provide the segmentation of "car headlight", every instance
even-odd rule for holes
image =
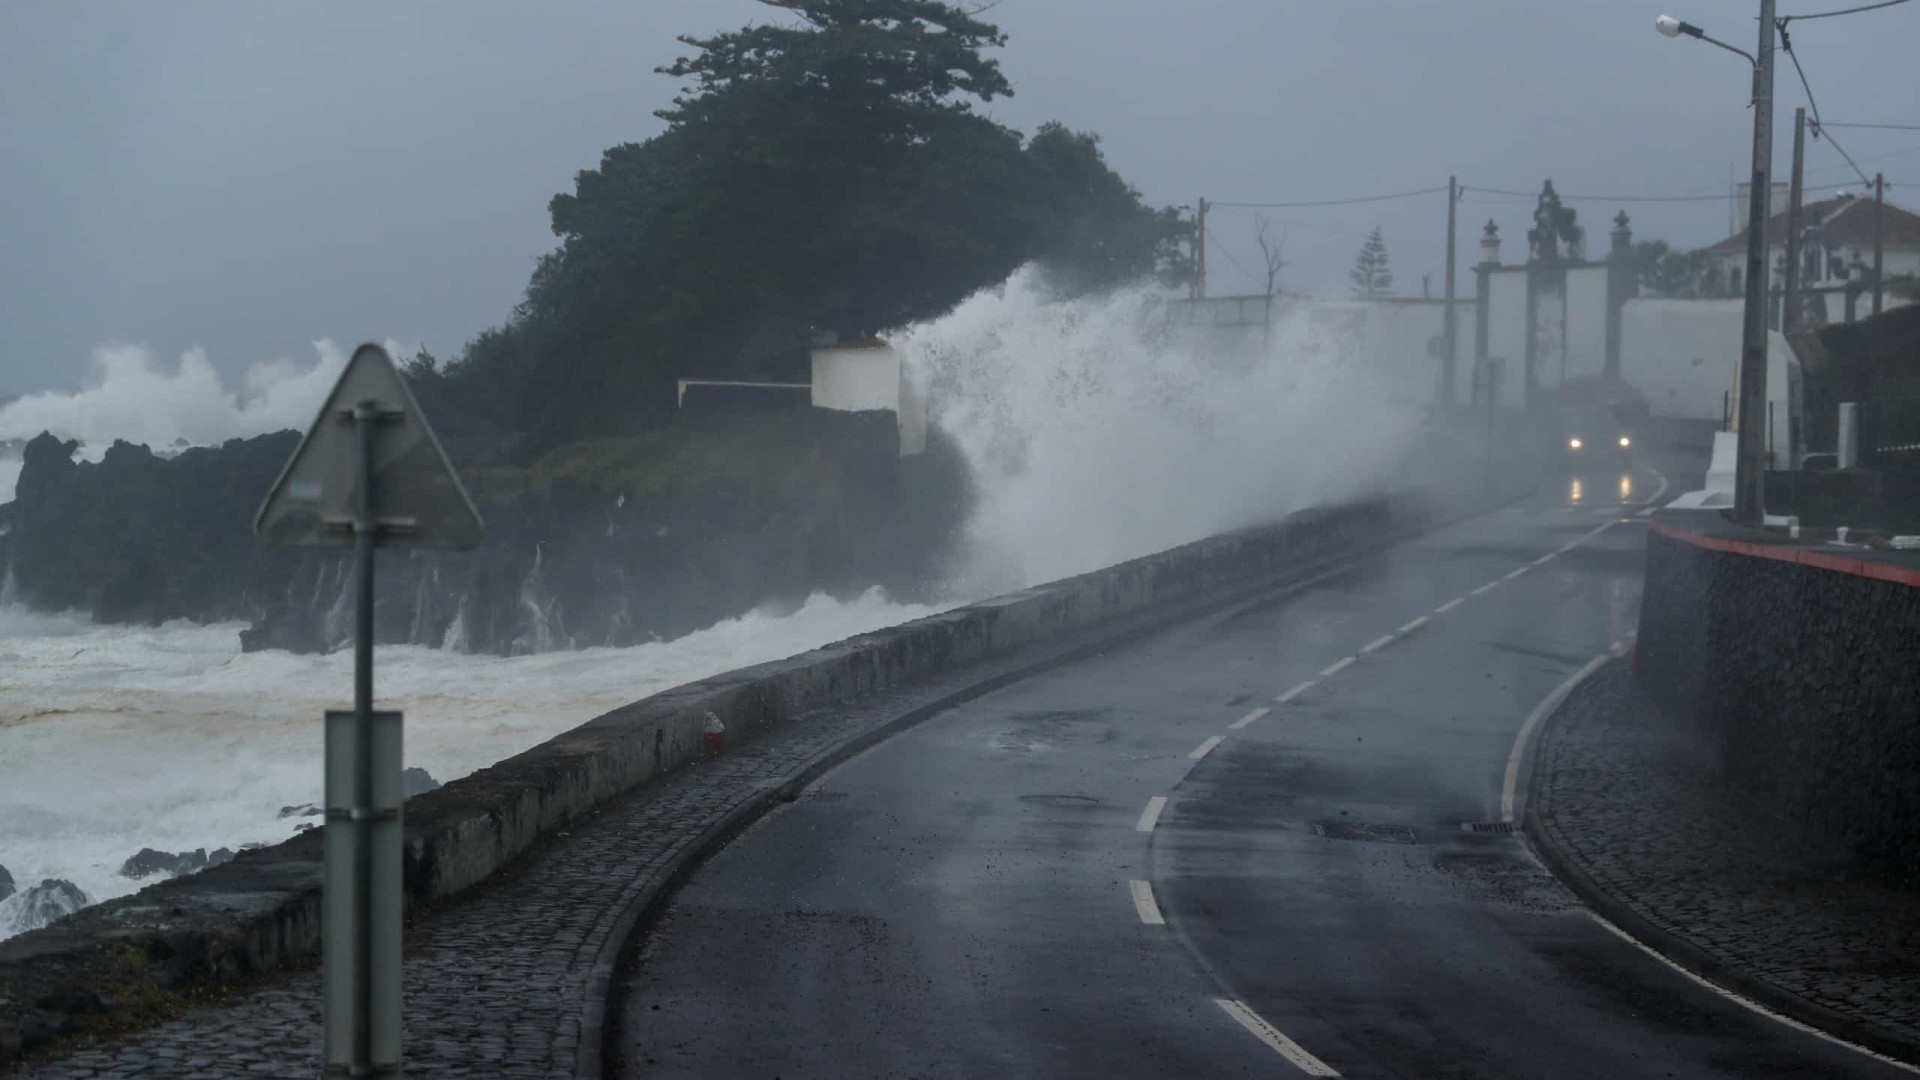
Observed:
[[[1582,440],[1576,437],[1570,439],[1568,444],[1570,449],[1578,450],[1582,448],[1583,444]]]
[[[1631,439],[1627,436],[1623,435],[1619,437],[1618,443],[1620,447],[1627,447],[1631,445]]]

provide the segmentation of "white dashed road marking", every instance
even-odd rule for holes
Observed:
[[[1164,925],[1165,921],[1154,899],[1150,882],[1136,879],[1128,882],[1133,902],[1140,919],[1145,925]]]
[[[1649,516],[1655,513],[1658,507],[1648,507],[1638,512],[1638,516],[1644,517]]]
[[[1188,755],[1190,759],[1197,760],[1204,758],[1208,754],[1225,739],[1221,736],[1210,736],[1192,751]]]
[[[1266,707],[1260,707],[1251,711],[1228,726],[1232,729],[1237,730],[1243,729],[1255,721],[1267,715],[1271,710]]]
[[[1536,566],[1543,565],[1556,557],[1556,553],[1549,553],[1537,559],[1532,564]]]
[[[1325,678],[1337,673],[1356,662],[1356,657],[1350,656],[1333,663],[1320,671],[1320,677]]]
[[[1375,652],[1393,642],[1397,635],[1388,633],[1361,647],[1359,651],[1362,654],[1369,654]]]
[[[1500,584],[1500,580],[1494,580],[1482,585],[1470,591],[1470,595],[1481,595],[1495,588]]]
[[[1247,1030],[1308,1075],[1319,1077],[1340,1077],[1339,1073],[1314,1056],[1267,1022],[1238,1000],[1215,999],[1218,1006]]]
[[[1398,634],[1407,634],[1425,625],[1429,620],[1429,616],[1421,615],[1401,626],[1398,630]]]
[[[1528,572],[1529,568],[1524,566],[1515,569],[1502,576],[1506,580],[1511,580],[1519,577]]]
[[[1457,597],[1439,606],[1434,610],[1433,614],[1443,614],[1464,603],[1465,597]]]
[[[1149,799],[1136,825],[1136,831],[1142,833],[1151,833],[1155,827],[1160,816],[1167,802],[1167,796],[1154,796]]]
[[[1275,698],[1276,703],[1286,703],[1313,687],[1317,680],[1307,680],[1296,685]]]

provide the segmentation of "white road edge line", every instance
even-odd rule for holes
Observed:
[[[1380,637],[1360,648],[1359,653],[1368,654],[1375,652],[1396,640],[1397,634],[1388,634]]]
[[[1657,511],[1658,507],[1653,506],[1649,506],[1639,511],[1637,516],[1644,517],[1651,516]]]
[[[1317,680],[1306,680],[1296,685],[1275,698],[1276,703],[1286,703],[1310,689],[1316,684]]]
[[[1646,501],[1649,505],[1656,504],[1669,487],[1669,478],[1663,473],[1649,466],[1640,466],[1658,478],[1660,482],[1654,493]]]
[[[1224,736],[1210,736],[1187,755],[1191,759],[1196,761],[1203,758],[1224,741]]]
[[[1136,831],[1142,833],[1151,833],[1154,829],[1161,814],[1168,800],[1166,796],[1154,796],[1149,799],[1136,824]]]
[[[1232,729],[1237,730],[1243,729],[1255,721],[1269,714],[1271,710],[1267,707],[1257,707],[1228,726]]]
[[[1543,565],[1556,557],[1557,553],[1548,553],[1533,561],[1533,565],[1538,566]]]
[[[1356,657],[1348,656],[1329,665],[1318,673],[1321,678],[1325,678],[1337,673],[1356,662]]]
[[[1465,602],[1465,597],[1457,597],[1439,606],[1434,610],[1433,614],[1443,614],[1459,606]]]
[[[1415,618],[1402,626],[1398,629],[1398,633],[1404,635],[1418,629],[1426,624],[1429,620],[1429,616],[1423,615]]]
[[[1154,899],[1150,882],[1136,879],[1129,882],[1132,899],[1140,920],[1146,925],[1164,925],[1165,921]]]
[[[1216,1004],[1243,1027],[1308,1075],[1320,1077],[1340,1077],[1340,1073],[1328,1066],[1264,1020],[1240,1001],[1216,997]]]
[[[1515,569],[1503,575],[1503,580],[1511,580],[1519,577],[1528,572],[1531,567],[1523,566]]]
[[[1501,582],[1496,579],[1471,590],[1469,595],[1481,595],[1497,587]]]
[[[1609,650],[1596,656],[1562,682],[1541,701],[1526,718],[1515,740],[1504,775],[1501,798],[1502,822],[1514,823],[1514,805],[1519,772],[1527,744],[1540,721],[1564,700],[1574,687],[1615,654]]]
[[[1721,986],[1683,967],[1633,936],[1596,912],[1588,910],[1588,916],[1610,933],[1696,984],[1757,1014],[1833,1044],[1866,1056],[1909,1073],[1920,1075],[1920,1068],[1844,1039],[1777,1012],[1759,1002]]]

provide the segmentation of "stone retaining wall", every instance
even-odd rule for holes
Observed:
[[[697,759],[703,720],[712,711],[736,741],[813,708],[1141,611],[1268,578],[1407,528],[1423,515],[1411,502],[1384,499],[1333,509],[1303,511],[1274,526],[1247,529],[836,643],[792,658],[718,675],[616,709],[514,757],[407,802],[404,878],[410,910],[466,890],[608,799]],[[211,980],[228,980],[316,955],[320,943],[321,839],[318,829],[205,871],[84,910],[43,929],[0,943],[0,1062],[71,1025],[71,1015],[110,1006],[91,995],[116,992],[172,992]]]
[[[1696,725],[1756,815],[1777,815],[1809,825],[1865,864],[1920,884],[1920,561],[1782,543],[1777,536],[1731,527],[1715,511],[1662,511],[1650,536],[1635,667],[1642,685],[1668,715]]]

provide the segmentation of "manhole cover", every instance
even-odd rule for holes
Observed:
[[[1312,823],[1314,834],[1330,839],[1383,843],[1412,844],[1416,842],[1412,830],[1404,826],[1380,825],[1346,821],[1317,821]]]
[[[1473,834],[1509,835],[1519,832],[1518,826],[1510,822],[1495,822],[1480,821],[1461,823],[1461,831]]]
[[[1035,804],[1058,807],[1083,808],[1099,805],[1099,799],[1081,795],[1035,794],[1019,796],[1021,801]]]

